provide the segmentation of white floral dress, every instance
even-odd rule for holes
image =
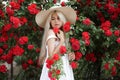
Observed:
[[[58,80],[74,80],[73,71],[69,63],[68,56],[66,53],[63,57],[62,55],[63,65],[63,70],[65,74],[66,75],[61,75],[60,79]],[[48,68],[46,66],[46,61],[48,57],[48,47],[46,44],[46,48],[47,52],[46,50],[47,54],[46,52],[46,58],[44,63],[43,66],[40,78],[40,80],[50,80],[48,76]],[[48,37],[46,41],[51,38],[57,38],[55,37],[57,36],[52,35],[48,36]],[[59,43],[59,41],[55,41],[55,45],[56,47]]]

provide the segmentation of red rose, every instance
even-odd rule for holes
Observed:
[[[91,20],[89,18],[85,18],[87,19],[84,19],[82,23],[88,26],[91,24]]]
[[[104,69],[107,70],[109,70],[109,63],[105,63],[104,65]]]
[[[77,62],[74,62],[74,61],[70,63],[71,67],[74,69],[76,69],[78,66]]]
[[[114,33],[114,35],[118,37],[120,34],[120,30],[115,30]]]
[[[57,0],[53,0],[53,3],[56,4]]]
[[[18,0],[19,5],[20,4],[24,2],[24,0]]]
[[[25,71],[28,67],[28,64],[27,63],[23,63],[22,66],[22,67]]]
[[[17,56],[21,56],[24,52],[24,49],[20,47],[17,45],[14,47],[13,48],[13,54]]]
[[[89,61],[95,62],[96,61],[96,57],[95,57],[94,53],[89,53],[91,54],[86,54],[85,58],[88,62]]]
[[[116,71],[116,66],[113,66],[112,69],[112,74],[111,72],[112,76],[115,76],[117,72]]]
[[[27,21],[28,21],[26,17],[21,17],[20,19],[19,17],[21,25],[25,25],[23,24],[27,23]]]
[[[49,59],[49,57],[46,61],[47,65],[46,66],[47,68],[51,68],[51,65],[55,64],[54,63],[53,59]]]
[[[92,57],[91,60],[93,62],[94,62],[98,59],[96,57]]]
[[[18,17],[11,16],[10,19],[10,21],[14,24],[14,28],[18,28],[20,23],[20,21]]]
[[[34,63],[32,59],[30,59],[26,62],[31,65]]]
[[[7,67],[4,65],[0,65],[0,72],[4,73],[7,72]]]
[[[80,52],[75,52],[75,59],[78,60],[81,58],[82,58],[82,53]]]
[[[73,43],[75,40],[75,38],[71,38],[70,41],[70,43]]]
[[[58,75],[62,72],[60,70],[56,70],[56,74]]]
[[[75,40],[76,41],[72,43],[72,49],[75,50],[75,51],[80,49],[80,45],[79,41]]]
[[[48,73],[49,78],[52,78],[52,72],[50,70]]]
[[[85,40],[85,45],[88,46],[90,45],[90,40]]]
[[[53,56],[53,60],[57,61],[58,59],[59,61],[59,57],[60,58],[58,54],[54,54]]]
[[[105,30],[103,31],[109,30],[111,26],[111,22],[109,21],[105,21],[105,22],[101,24],[101,29]]]
[[[67,4],[63,1],[61,4],[61,6],[65,6]]]
[[[58,27],[54,27],[53,30],[53,31],[56,35],[59,31],[59,28]]]
[[[12,25],[10,24],[6,24],[3,29],[5,31],[9,31],[11,29]]]
[[[63,26],[63,31],[65,32],[69,32],[70,30],[70,22],[66,22]]]
[[[40,48],[36,48],[36,52],[39,53],[40,52]]]
[[[6,45],[5,43],[2,47],[4,48],[2,49],[7,49],[8,47],[7,43]]]
[[[28,41],[28,37],[27,36],[24,36],[20,37],[18,41],[19,43],[19,44],[23,45],[27,43]]]
[[[89,40],[90,36],[89,37],[89,32],[82,32],[82,36],[83,40]]]
[[[117,37],[117,41],[116,39],[117,43],[119,43],[120,45],[120,37],[118,39]]]
[[[10,4],[13,9],[18,9],[16,10],[20,9],[20,4],[17,3],[12,1],[11,3],[10,1]]]
[[[14,11],[9,7],[7,5],[6,9],[6,13],[7,11],[8,16],[13,16],[14,15]]]
[[[34,45],[30,44],[28,46],[29,51],[30,49],[31,51],[34,47]]]
[[[0,17],[2,17],[3,19],[4,15],[4,14],[2,10],[0,8]]]
[[[4,42],[8,41],[8,35],[6,33],[1,36],[0,37],[0,42]]]
[[[60,53],[62,54],[66,53],[66,47],[65,46],[61,46],[60,49]]]
[[[112,34],[111,30],[106,30],[105,33],[105,35],[109,37],[110,36],[112,36]]]
[[[0,48],[0,55],[3,54],[3,50],[4,49]]]
[[[32,14],[36,14],[40,11],[36,9],[38,8],[37,7],[36,4],[32,3],[32,4],[27,7],[27,8],[31,15]]]

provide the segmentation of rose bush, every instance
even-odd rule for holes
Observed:
[[[75,68],[74,71],[75,80],[86,79],[98,79],[96,80],[103,79],[117,79],[120,75],[119,69],[120,63],[120,10],[120,2],[117,0],[107,0],[103,1],[99,0],[69,0],[71,1],[66,3],[64,2],[61,3],[61,6],[69,6],[73,7],[76,11],[77,15],[76,22],[76,24],[71,26],[72,27],[68,36],[69,36],[70,40],[70,49],[75,52],[76,58],[74,62],[70,63],[73,68]],[[37,65],[38,56],[40,51],[41,40],[43,32],[43,29],[42,29],[36,25],[35,20],[35,14],[36,14],[43,9],[47,9],[54,5],[57,1],[55,0],[49,0],[45,3],[46,0],[41,1],[37,0],[30,0],[26,1],[22,0],[16,0],[14,1],[8,2],[6,7],[2,6],[0,6],[0,56],[0,63],[4,63],[7,62],[7,63],[12,65],[13,61],[14,62],[18,63],[16,64],[22,67],[21,71],[17,77],[15,77],[15,79],[20,80],[29,79],[34,80],[32,79],[38,80],[40,75],[41,68]],[[8,80],[5,78],[9,75],[7,74],[9,70],[9,69],[6,68],[8,67],[0,67],[0,75],[4,76],[5,77],[0,77],[1,80],[2,79]],[[56,34],[57,33],[57,29],[55,29]],[[2,71],[1,72],[1,68],[4,70]],[[0,66],[4,66],[5,65],[0,65]],[[69,31],[69,27],[68,30],[66,31]]]

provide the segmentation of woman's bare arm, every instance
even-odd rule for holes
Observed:
[[[63,34],[62,36],[63,33],[60,32],[60,34],[58,34],[58,36],[60,39],[61,37],[60,42],[55,48],[54,42],[55,44],[55,38],[52,38],[47,41],[48,48],[48,52],[50,57],[54,55],[52,54],[58,53],[59,55],[60,51],[59,50],[62,45],[63,45],[64,41],[62,38]],[[48,33],[48,35],[55,35],[53,31],[51,30],[49,30]],[[62,39],[62,40],[61,41],[61,39]]]

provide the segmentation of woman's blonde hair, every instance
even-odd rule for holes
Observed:
[[[42,61],[42,64],[44,60],[46,55],[46,39],[47,33],[50,28],[50,22],[52,14],[56,13],[60,19],[63,23],[64,25],[66,23],[66,19],[65,16],[61,13],[63,12],[58,11],[55,11],[51,12],[47,20],[46,19],[45,29],[44,27],[44,32],[42,40],[41,49],[39,57],[41,63]]]

